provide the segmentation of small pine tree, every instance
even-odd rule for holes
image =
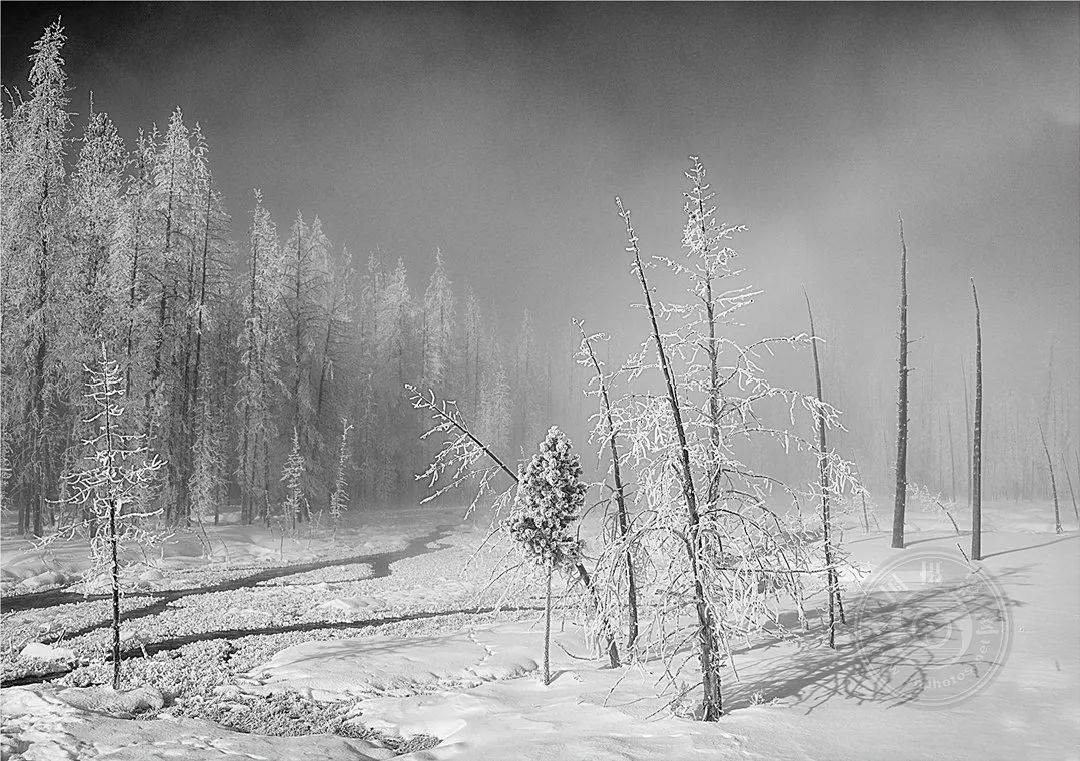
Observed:
[[[349,502],[345,472],[349,456],[349,434],[353,427],[345,417],[341,419],[342,427],[335,483],[330,499],[329,512],[335,526],[340,522],[341,515],[347,510]]]
[[[79,468],[64,477],[65,497],[62,501],[72,506],[86,518],[71,529],[86,528],[90,536],[91,569],[88,577],[92,580],[108,576],[112,595],[112,637],[113,689],[120,689],[120,621],[121,571],[126,553],[124,548],[132,546],[146,547],[154,539],[144,524],[145,519],[156,516],[161,510],[148,508],[156,473],[165,464],[154,455],[149,454],[142,435],[126,433],[124,423],[125,379],[119,364],[109,359],[103,342],[97,369],[86,368],[89,378],[85,397],[90,410],[84,422],[93,431],[82,443],[85,451]]]
[[[503,523],[512,539],[521,546],[527,557],[545,570],[547,579],[544,656],[544,685],[550,684],[550,662],[551,579],[554,569],[575,568],[580,558],[582,545],[572,528],[584,503],[587,486],[582,483],[579,457],[571,452],[571,443],[557,427],[553,426],[520,477],[513,513]]]
[[[300,447],[299,435],[298,430],[294,428],[292,440],[292,449],[284,465],[281,481],[284,485],[285,491],[284,513],[291,517],[294,528],[302,519],[306,498],[303,487],[304,473],[304,462]]]

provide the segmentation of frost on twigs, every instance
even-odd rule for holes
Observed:
[[[96,368],[86,367],[89,379],[84,400],[87,412],[81,422],[86,432],[81,439],[79,457],[68,472],[63,475],[59,503],[62,508],[56,532],[42,541],[44,545],[81,536],[89,541],[91,566],[84,576],[87,591],[106,584],[113,571],[113,542],[116,546],[116,562],[120,567],[135,562],[151,562],[149,551],[162,537],[154,520],[162,511],[155,499],[158,482],[158,472],[165,463],[149,451],[142,434],[132,432],[130,422],[125,416],[124,379],[119,364],[109,359],[102,343],[100,361]]]
[[[428,414],[431,420],[431,427],[420,436],[422,440],[434,439],[440,443],[440,448],[424,472],[415,477],[426,482],[431,492],[420,504],[426,503],[456,489],[472,484],[476,487],[465,515],[466,519],[485,498],[492,497],[496,515],[504,511],[512,498],[517,477],[473,432],[455,402],[438,399],[432,391],[422,392],[407,383],[405,389],[414,408]],[[501,471],[512,480],[503,488],[499,490],[492,484]]]

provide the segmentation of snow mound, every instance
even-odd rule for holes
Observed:
[[[521,633],[480,629],[456,635],[403,639],[382,638],[335,640],[304,643],[281,650],[266,664],[250,671],[244,685],[248,691],[260,694],[275,691],[292,690],[308,694],[318,700],[336,700],[358,695],[413,695],[437,690],[476,686],[485,682],[512,679],[536,669],[537,664],[532,656],[537,652],[539,640],[535,634],[523,637]]]
[[[34,659],[44,661],[49,661],[70,662],[76,659],[75,653],[71,650],[66,648],[61,648],[38,642],[30,642],[19,653],[20,657],[26,659]]]
[[[84,687],[73,687],[62,690],[56,696],[70,706],[85,711],[100,713],[123,718],[127,718],[159,710],[164,706],[164,695],[153,686],[143,686],[127,691],[119,691],[104,686]]]

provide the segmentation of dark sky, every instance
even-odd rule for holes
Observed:
[[[1059,355],[1076,355],[1080,304],[1080,132],[1080,22],[1076,3],[882,5],[592,4],[588,5],[134,4],[4,4],[2,8],[4,84],[24,84],[29,47],[46,23],[63,15],[74,111],[84,112],[88,88],[129,137],[139,125],[164,124],[175,104],[205,129],[217,179],[228,195],[243,236],[252,186],[262,188],[283,227],[297,208],[321,214],[332,238],[365,252],[376,246],[409,262],[421,287],[432,248],[442,246],[455,281],[466,279],[507,314],[525,304],[551,322],[579,313],[595,327],[641,336],[645,325],[624,310],[633,293],[612,198],[617,192],[634,211],[644,246],[651,252],[678,253],[683,171],[688,153],[699,153],[710,168],[722,217],[751,226],[739,245],[751,281],[768,289],[753,317],[766,329],[801,330],[804,320],[800,289],[805,283],[832,338],[856,359],[855,372],[886,372],[894,350],[897,263],[896,212],[903,210],[911,259],[912,325],[924,367],[928,356],[953,375],[972,341],[969,274],[979,279],[990,381],[1021,390],[1040,376],[1051,339]]]

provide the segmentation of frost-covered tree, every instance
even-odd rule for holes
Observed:
[[[581,541],[577,536],[575,525],[584,502],[587,487],[581,480],[581,468],[578,456],[572,453],[570,442],[557,427],[552,427],[520,476],[513,511],[505,520],[505,527],[511,538],[521,549],[525,556],[540,567],[546,575],[545,633],[543,671],[544,685],[550,684],[550,664],[549,660],[552,595],[552,574],[557,570],[575,571],[580,561]]]
[[[65,260],[64,217],[68,195],[65,166],[65,144],[70,125],[67,78],[61,53],[67,38],[59,21],[49,26],[34,45],[29,78],[29,97],[23,101],[16,93],[5,91],[13,105],[11,114],[4,121],[2,186],[2,295],[3,430],[10,443],[13,483],[9,483],[8,495],[19,504],[19,530],[41,535],[48,488],[57,475],[53,467],[59,432],[71,429],[58,420],[49,401],[58,398],[56,363],[62,360],[54,337],[65,334],[62,324],[65,316],[57,295]]]
[[[125,391],[131,404],[147,396],[144,388],[149,369],[146,359],[153,305],[148,295],[151,290],[150,280],[157,275],[147,266],[149,257],[147,235],[152,213],[153,165],[158,137],[156,130],[146,131],[140,129],[134,150],[130,153],[129,174],[123,199],[118,234],[119,240],[113,251],[114,304],[119,328],[123,335],[123,352],[118,358],[125,373]],[[137,418],[145,419],[145,411],[136,411]]]
[[[331,456],[324,462],[323,452],[331,453],[334,434],[332,423],[339,419],[350,397],[359,391],[355,379],[359,372],[353,323],[356,310],[356,300],[353,295],[356,277],[352,255],[347,247],[343,247],[340,256],[328,262],[325,269],[327,276],[322,318],[322,332],[315,356],[319,370],[314,390],[313,420],[314,434],[312,453],[313,465],[329,476],[333,471],[334,463]],[[333,479],[327,478],[331,483],[326,493],[329,506],[334,488]]]
[[[67,262],[62,299],[68,306],[70,319],[64,322],[66,329],[63,338],[72,376],[78,377],[84,365],[92,363],[97,352],[95,337],[106,336],[114,342],[122,331],[121,315],[114,310],[116,282],[110,266],[115,260],[114,250],[119,244],[127,152],[116,128],[105,113],[94,110],[92,98],[78,156],[71,177],[71,201],[67,216],[68,237],[71,247],[71,256]]]
[[[482,378],[476,426],[480,436],[498,450],[503,451],[509,449],[512,441],[512,418],[513,412],[511,392],[503,362],[500,355],[497,337],[493,331],[488,335],[487,348],[487,355],[483,365],[484,372]]]
[[[471,288],[467,286],[462,323],[462,391],[461,396],[462,408],[471,419],[478,420],[481,392],[481,380],[483,373],[483,363],[482,350],[485,338],[482,315],[479,302]]]
[[[408,405],[403,390],[405,384],[415,379],[420,370],[419,351],[415,327],[417,314],[410,292],[407,270],[403,260],[399,259],[394,271],[384,278],[376,307],[376,386],[379,391],[379,441],[376,466],[376,496],[381,503],[393,503],[407,497],[414,488],[414,469],[410,464],[417,459],[417,432],[413,425],[414,418],[407,413]]]
[[[312,377],[317,341],[322,336],[321,325],[324,315],[321,305],[326,286],[326,274],[323,268],[327,260],[329,245],[318,216],[308,228],[299,211],[283,249],[284,266],[281,290],[284,308],[282,317],[284,341],[281,366],[285,371],[283,408],[288,414],[282,427],[298,437],[300,448],[306,459],[312,451],[314,435],[314,403],[312,391]],[[306,518],[306,503],[299,519]]]
[[[261,509],[266,524],[270,521],[270,448],[275,438],[275,390],[277,382],[278,360],[275,352],[282,331],[277,309],[281,293],[282,268],[281,251],[275,225],[269,212],[263,204],[261,191],[256,190],[249,241],[250,256],[244,296],[244,326],[239,335],[238,421],[240,428],[238,438],[238,477],[241,494],[241,517],[246,522],[251,522]]]
[[[220,503],[225,482],[226,468],[225,461],[224,424],[219,411],[212,403],[209,394],[203,397],[196,419],[191,471],[188,487],[190,497],[191,513],[201,526],[204,518],[212,517],[215,525],[220,521]]]
[[[394,271],[387,276],[380,289],[376,310],[376,338],[379,362],[385,363],[385,371],[391,383],[396,382],[399,389],[413,377],[414,368],[412,350],[414,344],[413,325],[413,309],[407,270],[403,259],[399,259]]]
[[[546,391],[547,387],[546,366],[541,359],[537,341],[529,311],[524,308],[521,322],[514,346],[514,384],[513,403],[514,440],[520,446],[525,446],[537,438],[545,421],[549,416]]]
[[[346,475],[349,456],[349,435],[353,427],[346,418],[341,418],[341,431],[336,474],[329,504],[329,513],[336,526],[344,512],[348,509],[350,500]]]
[[[434,255],[434,267],[425,292],[422,309],[422,350],[423,366],[421,376],[424,385],[442,390],[450,378],[453,355],[455,328],[455,304],[451,283],[447,275],[441,250],[437,248]]]
[[[284,508],[283,513],[291,520],[294,530],[303,519],[307,501],[304,486],[305,467],[304,458],[301,450],[298,432],[294,431],[292,439],[292,447],[283,467],[281,479],[285,491],[283,504]]]
[[[90,538],[91,568],[87,576],[91,585],[98,579],[107,578],[112,597],[112,639],[113,689],[119,689],[121,657],[120,646],[120,598],[123,591],[122,571],[130,561],[128,550],[140,549],[142,557],[154,536],[146,521],[161,512],[151,506],[150,494],[164,463],[148,451],[142,433],[132,433],[124,414],[124,377],[118,363],[109,359],[103,342],[100,346],[100,358],[95,368],[86,367],[89,378],[86,397],[90,411],[84,422],[93,430],[82,442],[82,456],[76,468],[63,477],[65,492],[61,501],[78,509],[77,518],[66,526],[69,532],[85,529]]]

